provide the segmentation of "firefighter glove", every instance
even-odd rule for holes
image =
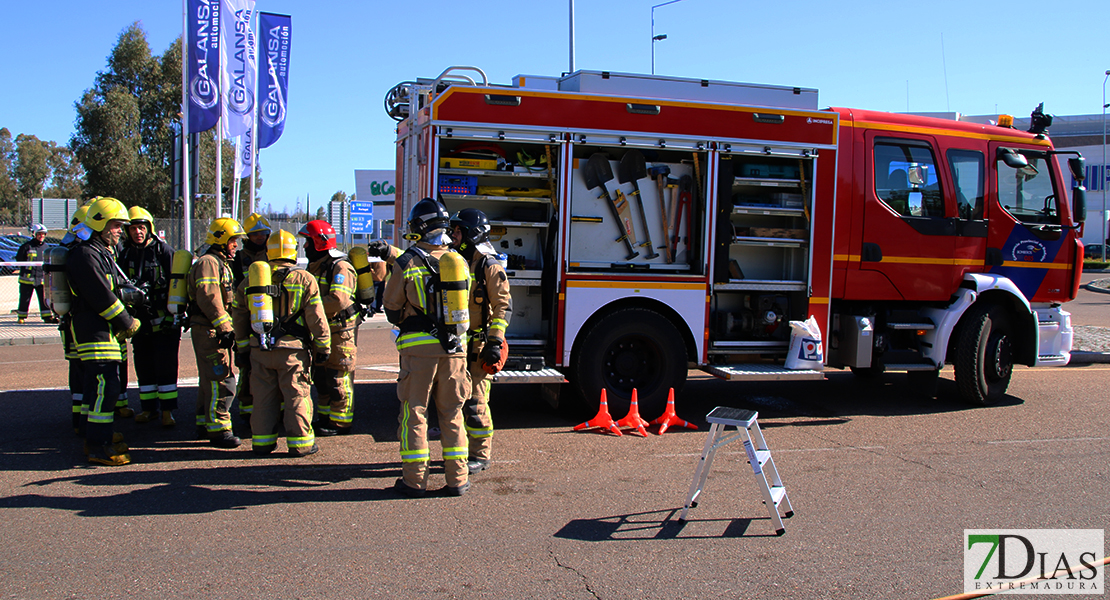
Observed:
[[[140,320],[136,318],[132,318],[132,323],[130,327],[117,333],[116,336],[118,340],[122,341],[133,337],[139,330],[141,326]]]
[[[230,330],[227,331],[217,332],[216,336],[217,338],[218,346],[223,349],[232,349],[235,345],[235,339],[234,332]]]
[[[368,243],[367,250],[367,255],[371,257],[376,257],[385,260],[389,254],[389,243],[383,240],[373,240]]]
[[[314,362],[313,364],[317,366],[321,366],[327,363],[330,356],[330,352],[324,351],[319,351],[315,353]]]
[[[480,353],[479,358],[483,370],[492,375],[497,373],[503,368],[507,358],[508,350],[507,344],[501,338],[489,338]]]

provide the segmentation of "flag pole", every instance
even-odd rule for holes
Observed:
[[[181,123],[182,163],[181,167],[182,187],[182,245],[184,249],[192,250],[191,233],[191,221],[192,207],[189,180],[191,173],[189,158],[188,130],[189,116],[188,87],[188,73],[187,58],[189,50],[188,37],[188,0],[182,0],[183,23],[182,50],[182,118]]]
[[[256,184],[257,162],[259,156],[258,113],[258,108],[260,104],[258,100],[258,64],[261,52],[257,44],[260,19],[257,10],[251,15],[255,22],[254,26],[256,45],[255,74],[253,95],[255,103],[252,113],[252,123],[251,128],[252,136],[250,152],[251,156],[250,165],[250,175],[248,195],[248,206],[251,214],[256,212]]]

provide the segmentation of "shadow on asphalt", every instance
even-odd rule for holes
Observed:
[[[750,519],[702,519],[688,518],[697,514],[690,513],[685,523],[677,521],[682,508],[635,513],[590,519],[574,519],[555,533],[553,537],[588,542],[673,539],[706,539],[768,537],[777,537],[773,532],[769,517]],[[749,531],[754,523],[758,527],[764,527],[763,533]]]

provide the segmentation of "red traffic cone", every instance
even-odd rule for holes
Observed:
[[[645,427],[650,424],[640,416],[638,408],[638,394],[635,387],[632,392],[631,402],[629,411],[627,415],[616,423],[616,427],[629,427],[637,430],[642,437],[647,437],[647,433]]]
[[[672,387],[669,392],[666,408],[664,412],[661,416],[650,423],[652,425],[659,425],[658,435],[662,435],[672,425],[679,426],[691,429],[697,430],[698,426],[681,419],[676,415],[674,401],[674,391]]]
[[[611,417],[608,411],[606,391],[603,387],[601,391],[599,413],[592,419],[584,423],[574,426],[573,430],[578,431],[591,428],[603,428],[614,433],[618,436],[622,436],[621,432]]]

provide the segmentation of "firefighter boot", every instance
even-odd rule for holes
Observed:
[[[165,428],[171,428],[175,425],[175,421],[170,411],[166,410],[162,412],[161,425]]]
[[[394,490],[403,495],[410,498],[421,498],[425,496],[425,490],[411,487],[405,483],[403,479],[397,479],[393,487]]]
[[[446,494],[449,496],[456,496],[454,497],[463,496],[470,489],[471,485],[469,480],[458,486],[454,487],[448,486],[445,487]]]
[[[472,475],[488,469],[490,468],[491,464],[490,460],[476,459],[470,459],[467,463],[468,473]]]
[[[331,437],[337,435],[339,432],[335,424],[327,417],[323,417],[316,422],[313,426],[316,437]]]
[[[115,410],[117,416],[121,418],[129,418],[134,417],[135,413],[132,408],[127,407],[120,407]]]
[[[104,444],[88,449],[90,450],[88,458],[89,462],[109,466],[121,466],[131,463],[131,458],[127,452],[121,452],[111,444]]]
[[[155,419],[157,411],[145,411],[145,410],[135,415],[135,422],[141,424],[149,422]]]
[[[314,443],[310,448],[304,449],[300,448],[296,449],[289,449],[289,455],[293,457],[303,457],[311,455],[317,453],[319,450],[318,444]]]
[[[229,449],[240,447],[242,441],[229,430],[225,430],[210,438],[210,442],[214,447]]]

